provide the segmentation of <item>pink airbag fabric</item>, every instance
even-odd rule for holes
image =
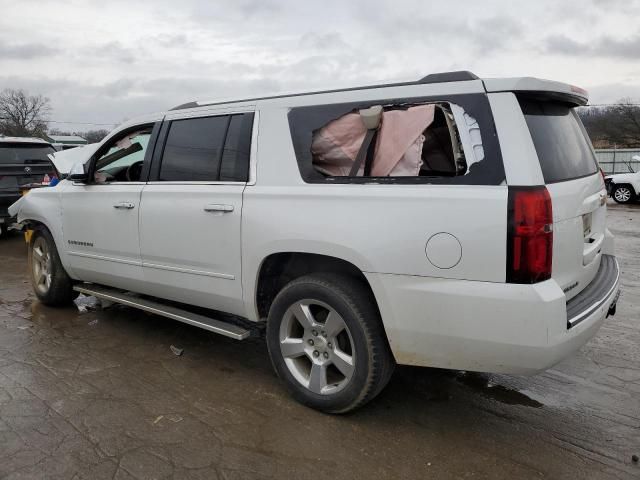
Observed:
[[[422,161],[421,157],[424,138],[423,133],[434,121],[435,105],[421,105],[402,110],[390,110],[383,113],[382,123],[378,132],[376,149],[371,172],[371,176],[418,176]],[[365,136],[366,130],[358,113],[349,113],[329,123],[314,134],[311,148],[314,166],[323,173],[334,176],[347,176]],[[357,174],[363,175],[363,167]]]

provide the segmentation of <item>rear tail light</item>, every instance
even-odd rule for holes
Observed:
[[[507,272],[506,276],[507,282],[525,284],[537,283],[551,278],[553,243],[553,219],[551,198],[545,186],[538,187],[510,187],[508,197]]]

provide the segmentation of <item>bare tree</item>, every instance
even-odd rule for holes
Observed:
[[[621,141],[624,145],[640,145],[640,107],[630,99],[626,98],[621,100],[611,109],[613,114],[619,118],[619,122],[617,122]]]
[[[610,148],[614,146],[632,148],[640,147],[640,105],[628,98],[619,100],[615,105],[600,107],[579,108],[580,116],[596,148]]]
[[[46,118],[50,112],[50,108],[49,99],[41,95],[30,95],[23,90],[5,89],[0,94],[0,133],[10,136],[43,136],[47,130]]]
[[[90,143],[96,143],[101,141],[105,137],[109,134],[109,131],[105,129],[100,129],[96,130],[89,130],[85,132],[77,134],[84,138]]]
[[[53,129],[48,129],[47,134],[50,135],[71,135],[73,134],[69,131],[63,130],[56,128],[51,128]]]

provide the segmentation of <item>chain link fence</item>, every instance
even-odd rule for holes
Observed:
[[[598,161],[605,174],[624,173],[630,173],[630,166],[634,173],[640,171],[640,160],[634,160],[633,157],[640,157],[640,149],[596,149],[595,152]]]

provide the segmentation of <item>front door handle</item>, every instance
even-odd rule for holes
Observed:
[[[208,204],[210,205],[205,205],[204,210],[206,212],[218,212],[227,213],[235,211],[234,210],[234,206],[232,205],[220,204]]]
[[[129,202],[121,202],[114,205],[113,206],[114,208],[119,209],[132,209],[136,206],[133,203]]]

